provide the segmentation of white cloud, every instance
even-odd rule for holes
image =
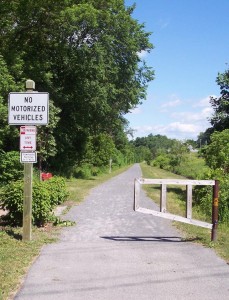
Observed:
[[[209,124],[208,124],[207,120],[202,122],[193,122],[186,120],[186,123],[185,121],[181,121],[171,122],[169,124],[151,125],[137,126],[133,128],[135,131],[135,136],[146,136],[150,134],[151,133],[154,135],[158,134],[165,135],[170,138],[181,139],[179,140],[186,139],[196,139],[200,132],[202,132],[207,128]]]
[[[150,134],[151,133],[154,135],[159,134],[164,135],[170,138],[181,139],[179,140],[186,139],[196,139],[198,134],[202,131],[200,126],[193,124],[177,122],[174,122],[166,125],[146,126],[148,125],[142,126],[138,126],[133,128],[135,132],[134,133],[134,137],[141,136],[146,136]]]
[[[181,122],[195,122],[204,121],[208,120],[209,116],[210,118],[213,112],[213,109],[210,107],[206,107],[201,110],[202,111],[196,112],[176,112],[171,114],[171,117],[180,121]]]
[[[171,95],[171,100],[165,103],[160,106],[160,112],[153,121],[155,122],[158,118],[158,125],[156,124],[151,125],[149,119],[147,125],[146,118],[144,123],[140,126],[131,126],[135,131],[134,136],[146,136],[150,134],[150,133],[154,135],[158,134],[165,135],[170,138],[173,138],[181,140],[188,139],[196,139],[200,132],[204,132],[210,126],[209,119],[213,113],[213,109],[209,101],[209,96],[202,99],[191,104],[191,105],[186,102],[185,109],[189,108],[189,111],[181,110],[185,102],[180,100],[176,95]],[[136,110],[135,114],[140,113],[138,107]],[[162,115],[162,112],[166,113],[166,117]],[[154,111],[155,114],[159,111]],[[178,109],[178,105],[179,107],[179,112]],[[163,112],[162,107],[164,110]]]
[[[210,98],[212,97],[214,98],[218,98],[218,96],[214,95],[210,95],[202,99],[193,105],[193,107],[202,107],[211,106],[210,102]]]
[[[172,94],[169,96],[170,100],[166,102],[161,104],[160,108],[161,108],[160,112],[164,113],[168,112],[171,108],[176,107],[182,104],[182,102],[178,97],[176,94]]]
[[[199,127],[197,125],[193,124],[177,122],[172,122],[174,123],[170,123],[167,127],[167,131],[171,132],[175,132],[190,133],[196,133],[199,129]]]
[[[210,100],[210,96],[207,97],[202,99],[196,103],[193,104],[192,109],[189,110],[191,111],[175,112],[171,113],[171,117],[174,119],[178,120],[181,122],[190,122],[195,123],[204,122],[204,123],[208,122],[208,120],[212,115],[214,111],[209,101]],[[217,96],[212,96],[215,97]],[[194,111],[193,109],[194,107]]]
[[[168,102],[162,104],[161,107],[162,108],[175,107],[181,104],[181,100],[179,99],[174,99],[176,100],[172,100]]]
[[[137,52],[138,57],[141,59],[145,58],[148,54],[148,52],[144,50],[143,50],[139,52]]]
[[[137,107],[133,109],[131,109],[129,113],[134,114],[132,115],[137,115],[142,113],[142,112],[141,108]]]
[[[185,123],[177,122],[173,122],[166,125],[146,126],[148,125],[143,126],[139,126],[134,128],[136,130],[141,133],[154,132],[156,133],[154,134],[165,134],[171,132],[175,132],[192,133],[196,133],[197,130],[199,130],[199,126],[194,124]]]
[[[160,19],[158,23],[159,23],[160,29],[164,29],[168,27],[170,23],[169,20]]]

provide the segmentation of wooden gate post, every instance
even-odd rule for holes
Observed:
[[[139,209],[139,204],[140,194],[141,186],[137,178],[136,180],[135,178],[134,183],[134,209],[133,207],[134,211],[137,211],[138,207]]]
[[[192,219],[192,185],[188,184],[190,185],[186,185],[186,191],[187,195],[186,204],[186,218],[191,219]]]
[[[218,196],[219,192],[219,181],[217,180],[215,180],[215,185],[213,187],[213,194],[212,211],[212,228],[211,241],[216,241],[217,236],[218,220],[218,208],[219,200]]]
[[[165,184],[161,184],[160,202],[160,212],[166,213],[166,204],[167,196],[166,198],[167,189],[167,185]]]

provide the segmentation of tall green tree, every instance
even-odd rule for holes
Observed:
[[[57,144],[57,153],[55,159],[49,162],[63,170],[66,166],[70,166],[82,158],[86,148],[88,137],[105,132],[115,139],[121,134],[117,134],[117,127],[123,132],[125,122],[123,116],[145,98],[147,83],[153,79],[153,72],[137,54],[142,51],[150,51],[153,47],[149,40],[150,33],[145,32],[144,25],[140,24],[131,17],[134,7],[126,8],[123,0],[66,0],[62,1],[46,0],[0,0],[0,13],[1,21],[0,30],[1,36],[0,40],[1,52],[8,68],[9,74],[13,77],[16,84],[20,84],[28,78],[34,79],[38,91],[48,91],[56,106],[61,109],[60,120],[54,132]]]
[[[61,130],[59,137],[59,142],[62,143],[64,149],[64,144],[74,145],[63,151],[68,150],[71,154],[72,159],[81,150],[88,135],[96,135],[101,132],[108,132],[112,137],[117,129],[117,122],[122,122],[122,116],[141,101],[144,98],[147,81],[152,79],[152,72],[144,64],[142,65],[139,57],[138,52],[152,48],[148,40],[149,34],[143,31],[143,27],[131,18],[131,10],[126,10],[123,1],[82,1],[79,5],[71,7],[62,13],[64,21],[63,24],[65,31],[65,36],[68,36],[67,55],[64,66],[56,62],[57,69],[55,73],[59,75],[57,79],[60,84],[63,88],[61,94],[65,96],[60,99],[57,94],[57,101],[62,109],[62,117],[60,122]],[[65,131],[68,131],[69,121],[72,124],[75,134],[68,135]],[[75,144],[78,144],[78,152],[75,151]],[[78,83],[73,86],[73,82]],[[63,107],[63,98],[65,102]]]
[[[204,132],[200,132],[197,138],[196,144],[197,146],[197,148],[201,148],[206,145],[209,144],[210,140],[210,136],[212,132],[212,129],[208,128],[210,129],[208,129]]]
[[[229,129],[226,129],[221,132],[219,132],[215,131],[211,136],[211,143],[207,146],[206,146],[202,149],[202,153],[205,157],[206,163],[211,169],[216,170],[221,170],[224,174],[228,174],[229,172]]]
[[[201,152],[205,159],[206,163],[211,169],[205,174],[205,178],[215,179],[219,180],[220,184],[220,190],[219,213],[219,220],[222,222],[228,223],[229,217],[229,198],[228,194],[229,184],[229,128],[221,131],[214,131],[210,138],[211,140],[210,144],[202,148]],[[212,191],[205,188],[199,192],[200,205],[203,210],[209,211],[209,207],[211,207],[212,195]]]
[[[13,77],[10,74],[8,68],[4,59],[2,55],[0,55],[0,150],[6,151],[15,150],[15,144],[17,143],[17,147],[18,148],[19,143],[16,142],[19,134],[17,129],[14,125],[14,127],[8,125],[8,108],[7,103],[8,95],[9,91],[14,91],[16,88],[21,89],[21,85],[20,84],[17,88]]]
[[[105,134],[100,134],[96,136],[91,136],[88,143],[87,142],[87,147],[85,159],[86,162],[92,165],[100,167],[109,165],[109,161],[110,159],[114,159],[115,153],[115,147],[114,143],[112,139],[109,135]]]
[[[37,140],[38,162],[38,167],[41,173],[41,171],[46,167],[46,168],[50,166],[45,165],[49,157],[53,157],[56,155],[57,151],[57,146],[56,141],[54,135],[54,131],[57,126],[58,123],[60,118],[59,117],[60,109],[54,106],[52,99],[50,102],[49,100],[49,124],[45,126],[37,126]]]
[[[145,146],[149,148],[151,152],[152,159],[156,158],[156,156],[162,153],[168,153],[168,151],[170,151],[174,144],[175,143],[177,143],[177,141],[173,139],[170,139],[165,136],[161,135],[154,135],[150,134],[146,137],[139,137],[133,142],[136,147],[143,146]]]
[[[214,130],[221,131],[229,128],[229,69],[223,73],[219,73],[217,77],[216,81],[220,88],[220,94],[221,94],[219,98],[212,97],[210,102],[214,110],[214,114],[210,121],[211,121],[212,129],[212,133]]]

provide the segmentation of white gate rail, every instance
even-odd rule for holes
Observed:
[[[206,185],[215,186],[215,180],[197,180],[165,179],[151,179],[139,178],[135,179],[134,188],[134,211],[135,211],[160,217],[172,220],[186,223],[206,228],[213,229],[213,224],[193,219],[192,218],[192,185]],[[172,214],[166,212],[166,199],[167,185],[186,185],[187,196],[186,201],[186,217],[184,217]],[[140,195],[141,185],[146,184],[161,184],[160,203],[160,211],[157,211],[141,207],[140,204]],[[218,202],[218,197],[217,200]]]

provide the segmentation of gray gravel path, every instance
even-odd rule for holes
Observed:
[[[147,300],[154,299],[158,300],[185,299],[205,300],[214,299],[229,300],[229,267],[222,259],[218,258],[212,250],[193,243],[182,241],[179,234],[168,220],[133,212],[133,183],[135,177],[139,177],[141,173],[139,165],[135,165],[127,171],[120,175],[93,189],[83,203],[72,208],[65,218],[78,222],[76,226],[63,229],[59,242],[44,247],[39,257],[29,271],[21,290],[15,298],[19,300],[47,300],[51,299],[82,300]],[[148,207],[158,207],[143,194],[144,205]]]

